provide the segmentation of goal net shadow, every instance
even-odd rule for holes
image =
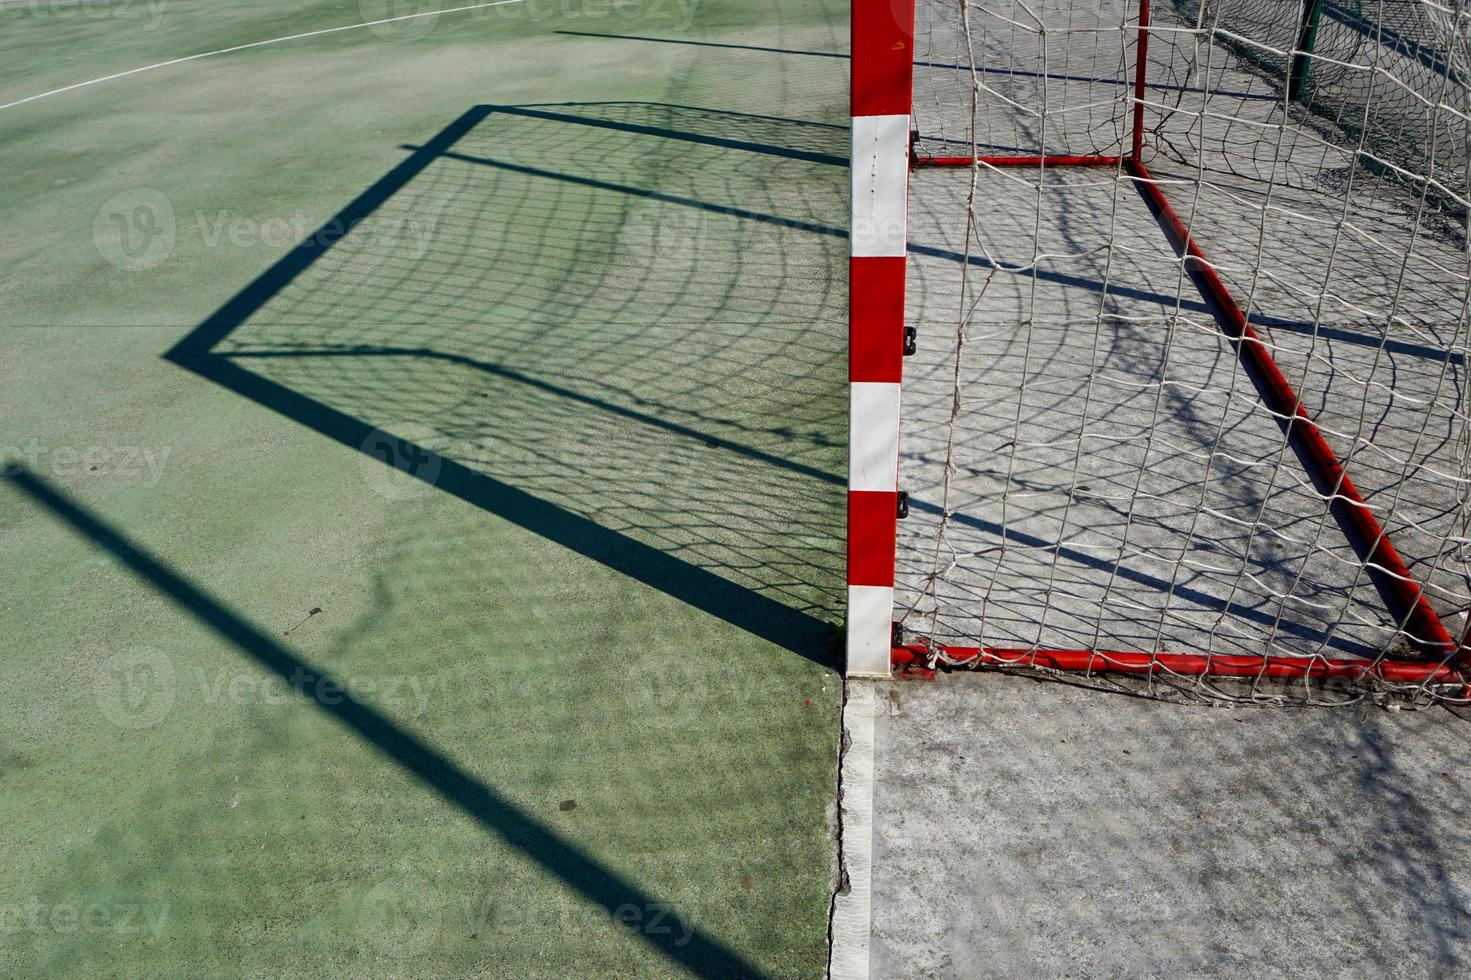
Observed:
[[[836,488],[842,456],[841,230],[820,223],[841,205],[842,127],[655,103],[477,107],[423,146],[409,148],[405,163],[320,228],[173,351],[172,359],[296,418],[363,453],[365,468],[397,469],[436,491],[452,494],[812,658],[826,659],[841,566]]]

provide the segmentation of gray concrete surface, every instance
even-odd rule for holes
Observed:
[[[898,540],[898,599],[909,632],[953,643],[1184,652],[1372,656],[1405,649],[1404,638],[1127,174],[1104,170],[916,171],[910,185],[909,321],[919,328],[919,353],[906,361],[899,481],[913,499]],[[1471,973],[1471,844],[1464,746],[1470,729],[1446,707],[1414,712],[1358,703],[1333,709],[1200,705],[1206,699],[1336,700],[1345,692],[1172,682],[1049,681],[994,673],[881,684],[873,750],[871,976],[886,978],[1090,977],[1453,977]],[[1370,178],[1326,128],[1285,106],[1264,79],[1221,47],[1199,46],[1166,4],[1150,52],[1147,162],[1266,342],[1452,629],[1467,604],[1467,264],[1463,232],[1418,208],[1405,186]],[[955,5],[921,0],[915,113],[923,144],[934,151],[974,138],[986,152],[1118,153],[1125,147],[1131,4],[1122,1],[970,4],[970,44],[960,35]],[[973,130],[968,83],[978,84]]]
[[[872,976],[889,978],[1096,977],[1453,977],[1471,970],[1471,784],[1463,761],[1468,728],[1446,710],[1204,708],[1175,705],[987,672],[880,685],[876,759]]]

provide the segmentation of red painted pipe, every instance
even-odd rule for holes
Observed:
[[[1471,667],[1471,651],[1458,648],[1342,465],[1275,362],[1271,354],[1167,200],[1161,188],[1141,161],[1129,160],[1126,165],[1139,190],[1164,223],[1202,293],[1218,310],[1217,322],[1237,345],[1240,358],[1259,377],[1264,401],[1281,418],[1288,419],[1289,433],[1300,441],[1308,468],[1321,493],[1333,495],[1330,506],[1393,615],[1408,626],[1412,639],[1430,656],[1439,659],[1451,654],[1462,667]]]
[[[1150,17],[1150,9],[1149,0],[1140,0],[1140,13],[1138,37],[1136,48],[1136,65],[1134,99],[1131,138],[1131,159],[1137,162],[1141,159],[1143,140],[1144,95],[1146,84],[1147,57]]]
[[[992,156],[927,156],[916,154],[911,159],[912,167],[969,167],[979,165],[1001,168],[1019,167],[1096,166],[1117,167],[1120,161],[1119,156],[1089,155]]]
[[[1151,655],[1139,652],[975,647],[934,647],[910,645],[892,649],[892,662],[895,667],[930,666],[930,655],[938,653],[948,661],[970,668],[992,667],[1037,668],[1064,671],[1087,671],[1095,673],[1164,674],[1203,676],[1302,679],[1380,680],[1397,683],[1465,684],[1461,673],[1446,664],[1398,660],[1330,659],[1318,657],[1224,656],[1164,653]]]

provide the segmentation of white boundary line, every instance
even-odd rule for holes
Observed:
[[[494,0],[490,2],[443,10],[428,11],[356,24],[347,25],[250,43],[213,51],[186,56],[77,83],[0,105],[1,111],[59,94],[141,73],[205,58],[280,43],[430,16],[437,16],[522,2],[524,0]]]
[[[842,718],[843,738],[840,762],[840,866],[843,878],[833,899],[829,938],[830,943],[828,977],[832,980],[870,980],[871,905],[875,743],[875,720],[877,709],[877,688],[872,682],[845,680],[847,695]]]

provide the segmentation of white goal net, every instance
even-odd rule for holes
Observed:
[[[895,616],[913,663],[1060,666],[1148,665],[1146,682],[1205,698],[1337,700],[1386,689],[1421,699],[1460,698],[1464,689],[1422,664],[1458,666],[1471,592],[1471,427],[1467,427],[1468,267],[1467,227],[1471,20],[1464,3],[1243,0],[1088,0],[919,0],[916,16],[907,316],[919,339],[904,368],[899,483],[911,506],[898,531]]]

